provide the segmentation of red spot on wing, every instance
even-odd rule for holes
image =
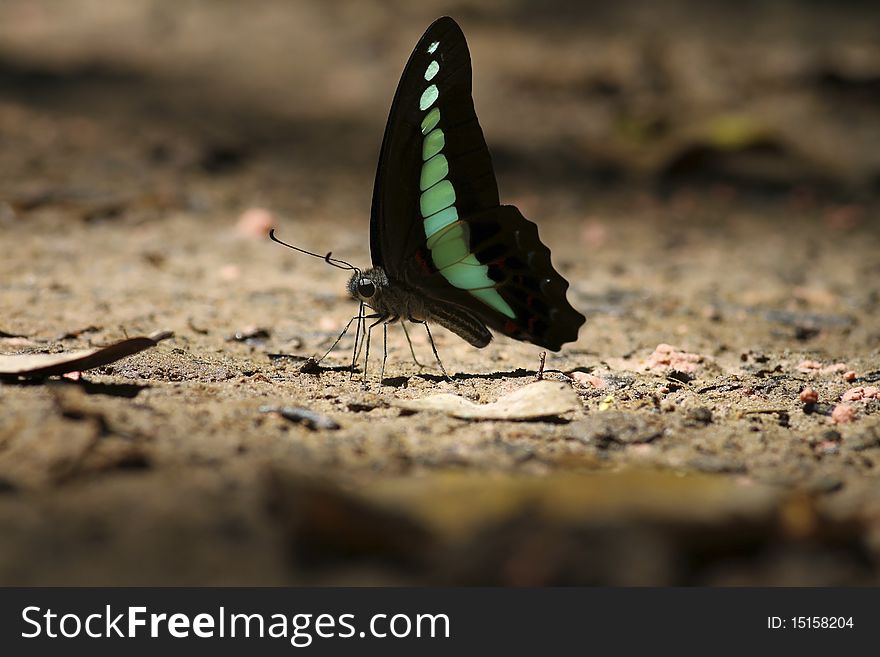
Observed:
[[[434,271],[430,264],[426,260],[422,250],[418,250],[415,254],[415,259],[426,275],[434,274]]]

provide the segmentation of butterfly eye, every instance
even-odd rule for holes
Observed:
[[[374,284],[368,279],[361,279],[358,284],[358,293],[361,297],[368,298],[372,297],[375,293],[376,289]]]

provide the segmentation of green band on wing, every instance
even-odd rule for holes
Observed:
[[[453,264],[461,261],[469,255],[469,247],[465,238],[461,237],[454,239],[447,240],[430,251],[434,265],[440,270]]]
[[[495,283],[488,276],[489,266],[479,262],[474,254],[470,252],[470,232],[468,224],[459,221],[458,212],[454,205],[456,198],[455,189],[447,177],[449,173],[449,162],[441,152],[445,146],[445,134],[437,126],[440,120],[440,107],[434,107],[424,116],[420,128],[424,136],[422,153],[423,163],[420,175],[420,210],[427,240],[426,245],[430,251],[433,263],[448,282],[455,287],[467,291],[483,303],[510,318],[515,318],[515,313],[494,287]],[[423,92],[418,103],[421,111],[427,111],[440,98],[437,84],[431,84]],[[441,66],[433,59],[426,68],[424,79],[429,82],[436,76]],[[431,55],[439,47],[439,42],[432,42],[427,51]]]
[[[425,117],[422,121],[421,126],[421,133],[424,135],[434,129],[440,120],[440,112],[439,107],[434,107]]]
[[[440,211],[452,205],[455,201],[456,196],[455,191],[451,183],[447,180],[443,180],[421,194],[420,201],[420,210],[423,217],[427,217]]]
[[[484,303],[512,319],[516,318],[515,313],[509,305],[494,288],[479,289],[469,290],[469,293]]]
[[[441,211],[424,219],[424,226],[426,238],[431,238],[433,235],[447,226],[458,221],[458,215],[456,207],[452,206]]]
[[[488,276],[488,265],[473,265],[466,261],[462,261],[448,266],[441,270],[441,274],[454,286],[460,289],[471,290],[483,288],[492,288],[495,284]]]
[[[425,89],[420,98],[419,105],[420,110],[425,111],[436,101],[439,95],[439,91],[436,85],[433,84]]]
[[[443,242],[454,239],[462,239],[467,243],[469,243],[470,228],[463,222],[458,221],[437,232],[427,239],[426,245],[430,251],[432,250]]]
[[[441,152],[430,159],[422,165],[420,180],[420,190],[424,191],[431,187],[446,177],[449,171],[448,162],[444,155]]]
[[[439,129],[433,129],[425,138],[423,142],[423,160],[426,161],[441,151],[445,144],[445,137],[443,131]]]

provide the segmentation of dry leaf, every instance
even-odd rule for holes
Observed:
[[[566,383],[547,381],[541,381],[526,386],[500,398],[496,402],[488,404],[476,404],[462,397],[446,393],[437,394],[418,400],[401,400],[397,405],[408,410],[419,411],[440,411],[457,418],[480,420],[529,420],[559,416],[582,407],[577,394]]]
[[[36,354],[0,355],[0,377],[18,377],[39,378],[86,370],[106,365],[154,346],[160,341],[174,335],[169,331],[158,331],[146,336],[129,338],[104,347],[54,354]]]

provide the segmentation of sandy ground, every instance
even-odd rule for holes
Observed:
[[[259,3],[261,12],[236,4],[138,2],[113,4],[9,2],[0,9],[0,354],[63,352],[168,328],[175,336],[148,351],[69,379],[0,382],[0,584],[874,584],[880,579],[880,226],[877,197],[880,174],[880,50],[863,6],[830,15],[749,9],[736,19],[681,3],[586,16],[580,10],[499,3],[362,8],[364,3]],[[541,349],[501,337],[481,351],[436,327],[436,344],[453,383],[440,377],[423,333],[411,332],[423,369],[413,364],[400,327],[391,327],[385,381],[372,360],[366,386],[348,371],[354,336],[346,336],[317,373],[302,363],[327,349],[357,308],[344,294],[345,274],[242,229],[248,210],[265,208],[282,238],[362,264],[368,264],[368,213],[375,156],[394,85],[410,48],[432,17],[456,9],[475,57],[476,105],[495,158],[502,197],[537,222],[558,268],[571,282],[569,300],[589,318],[577,342],[546,358],[546,378],[563,382],[579,396],[578,410],[534,421],[472,421],[400,408],[399,402],[449,392],[485,404],[534,382]],[[335,420],[339,429],[314,429],[259,410],[267,404],[305,407]],[[736,21],[761,24],[743,41]],[[656,24],[677,26],[660,38]]]

